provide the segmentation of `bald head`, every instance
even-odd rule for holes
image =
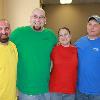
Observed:
[[[0,19],[0,23],[2,23],[2,22],[6,24],[10,27],[10,24],[7,19]]]
[[[41,12],[45,17],[45,11],[41,8],[35,8],[32,12],[32,14],[36,12]]]

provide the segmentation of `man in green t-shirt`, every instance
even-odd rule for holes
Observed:
[[[46,19],[45,12],[44,10],[40,8],[35,8],[37,9],[34,9],[31,16],[30,17],[30,26],[18,27],[20,28],[15,29],[12,33],[10,37],[10,40],[15,43],[18,50],[18,60],[17,77],[17,87],[19,91],[19,100],[49,100],[48,96],[47,98],[48,93],[48,89],[50,69],[50,54],[53,48],[57,41],[57,39],[54,33],[51,29],[45,28],[44,27],[45,23],[46,25]]]

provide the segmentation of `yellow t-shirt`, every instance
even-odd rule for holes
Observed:
[[[16,47],[13,43],[9,41],[8,45],[6,45],[0,44],[0,100],[17,100],[16,91],[16,73],[17,67],[18,55]]]

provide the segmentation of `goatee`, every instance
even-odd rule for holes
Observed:
[[[37,31],[41,31],[43,29],[41,27],[35,28],[37,27],[33,26],[33,29]]]
[[[0,42],[3,43],[7,43],[9,41],[9,37],[3,39],[1,38],[0,37]]]

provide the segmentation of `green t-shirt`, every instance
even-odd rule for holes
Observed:
[[[49,29],[45,28],[44,29],[44,30],[40,32],[34,30],[29,26],[25,26],[27,27],[21,27],[14,30],[10,36],[10,40],[15,43],[16,46],[18,51],[18,60],[17,77],[17,86],[19,90],[20,91],[26,94],[34,95],[37,94],[44,93],[48,92],[49,76],[50,72],[50,56],[52,49],[57,42],[57,39],[53,31]]]

